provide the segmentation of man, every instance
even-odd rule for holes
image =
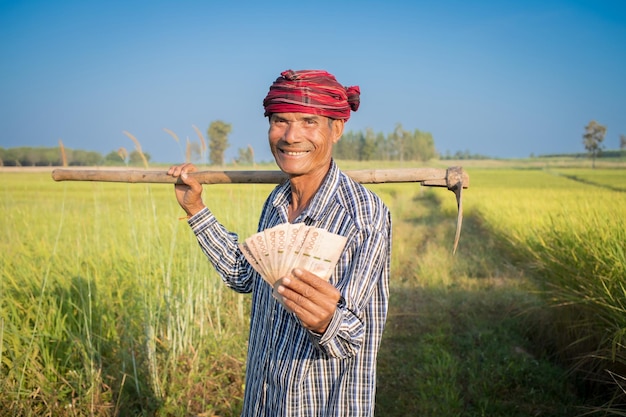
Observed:
[[[289,176],[289,180],[273,189],[264,205],[258,227],[259,231],[287,222],[312,225],[346,237],[347,242],[338,264],[328,282],[305,270],[295,269],[281,280],[276,290],[282,297],[282,306],[272,294],[273,290],[249,264],[238,247],[238,237],[221,226],[201,199],[202,186],[189,173],[197,170],[191,163],[170,167],[168,174],[182,179],[184,184],[174,186],[177,200],[188,215],[188,221],[203,251],[229,287],[241,293],[253,292],[243,415],[249,417],[312,416],[373,416],[376,378],[376,359],[387,313],[389,268],[391,245],[391,221],[388,209],[378,197],[340,171],[332,158],[332,147],[340,138],[351,111],[359,109],[359,87],[344,87],[328,72],[315,70],[293,71],[287,70],[273,83],[263,103],[269,122],[269,145],[279,168]]]

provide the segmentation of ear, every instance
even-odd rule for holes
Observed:
[[[332,138],[333,144],[337,143],[341,137],[343,133],[345,124],[345,120],[341,119],[334,119],[332,122],[331,132],[332,134]]]

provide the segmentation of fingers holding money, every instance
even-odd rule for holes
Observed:
[[[292,271],[292,275],[285,277],[277,283],[277,291],[282,298],[283,304],[289,309],[296,314],[305,328],[318,333],[324,333],[328,326],[334,314],[338,302],[341,296],[340,292],[333,286],[324,280],[314,274],[304,270],[296,268]]]
[[[308,226],[303,223],[295,224],[285,223],[264,230],[249,237],[239,244],[241,251],[250,264],[273,289],[273,295],[283,307],[296,314],[305,328],[322,334],[326,330],[332,318],[341,295],[337,289],[328,282],[347,242],[347,238],[313,226]]]

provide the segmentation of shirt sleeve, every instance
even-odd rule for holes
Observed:
[[[310,333],[313,342],[326,354],[332,357],[341,358],[353,357],[358,353],[364,342],[365,337],[380,339],[386,318],[388,303],[388,277],[390,253],[390,229],[384,228],[366,233],[346,267],[339,285],[342,296],[332,319],[325,333],[321,334]]]
[[[252,291],[254,271],[245,258],[238,245],[238,235],[227,230],[219,223],[211,211],[207,207],[190,218],[188,222],[197,238],[199,244],[203,252],[213,265],[222,278],[226,285],[238,292],[244,293],[248,293]]]

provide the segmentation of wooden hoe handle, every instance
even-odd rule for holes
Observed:
[[[456,231],[453,252],[457,249],[462,223],[462,189],[469,187],[469,175],[460,167],[451,167],[446,169],[436,168],[406,168],[359,170],[348,170],[344,171],[349,177],[362,184],[417,182],[424,186],[445,187],[454,192],[456,197],[458,210]],[[166,171],[142,170],[94,169],[84,169],[60,168],[52,171],[52,178],[56,181],[90,181],[136,183],[157,183],[170,184],[183,183],[180,179],[168,175]],[[194,177],[202,184],[277,184],[286,181],[288,177],[281,171],[260,170],[256,171],[220,171],[207,170],[188,174]]]

